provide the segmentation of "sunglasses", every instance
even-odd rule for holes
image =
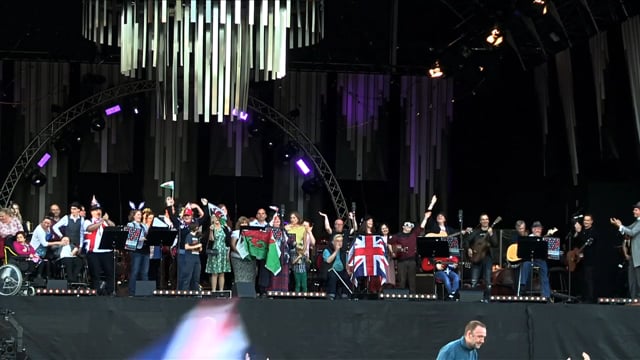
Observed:
[[[414,224],[410,222],[406,222],[402,225],[405,227],[408,227],[413,228],[414,226]]]

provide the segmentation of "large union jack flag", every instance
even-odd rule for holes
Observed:
[[[353,269],[353,281],[357,286],[357,278],[367,276],[381,276],[381,284],[386,283],[387,271],[389,266],[385,255],[386,251],[386,245],[384,239],[378,235],[361,235],[356,238],[350,250],[347,262]]]

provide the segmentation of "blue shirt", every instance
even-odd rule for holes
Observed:
[[[478,360],[478,354],[477,349],[467,347],[464,336],[459,339],[450,342],[441,348],[436,359],[437,360]]]
[[[344,266],[341,259],[340,258],[340,253],[338,252],[332,264],[332,268],[339,272],[340,271],[344,270]],[[326,248],[323,252],[323,259],[326,263],[327,259],[333,254],[327,249]]]

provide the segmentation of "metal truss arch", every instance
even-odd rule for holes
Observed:
[[[105,90],[82,101],[63,112],[43,128],[31,141],[26,147],[13,165],[0,189],[0,205],[7,207],[17,184],[29,168],[37,154],[72,122],[79,117],[99,106],[124,96],[155,90],[159,84],[155,81],[143,80],[123,84]],[[249,108],[259,113],[272,122],[296,142],[313,163],[315,168],[321,175],[326,187],[329,192],[338,217],[345,218],[348,212],[348,208],[341,189],[330,167],[320,152],[310,139],[293,123],[284,115],[271,106],[251,96],[249,96]]]
[[[271,106],[253,97],[249,97],[248,107],[252,110],[259,113],[278,127],[296,142],[296,143],[313,163],[315,169],[319,172],[323,179],[325,186],[329,192],[338,217],[342,218],[346,218],[348,211],[348,207],[341,189],[330,167],[320,152],[306,134],[284,115]]]
[[[59,134],[64,130],[64,128],[76,119],[97,107],[124,96],[145,92],[156,89],[157,85],[156,81],[137,81],[118,85],[102,91],[85,99],[61,113],[49,123],[33,138],[20,155],[9,172],[0,189],[0,204],[4,207],[8,206],[15,188],[22,177],[29,168],[37,154]]]

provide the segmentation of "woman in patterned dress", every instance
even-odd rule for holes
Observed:
[[[217,216],[212,216],[212,224],[210,228],[209,241],[212,245],[208,246],[207,251],[208,255],[205,272],[211,274],[211,287],[213,292],[217,290],[221,291],[224,290],[225,277],[225,273],[231,272],[231,267],[229,257],[229,247],[227,247],[227,236],[230,236],[229,232],[226,226],[221,223],[221,219]]]

